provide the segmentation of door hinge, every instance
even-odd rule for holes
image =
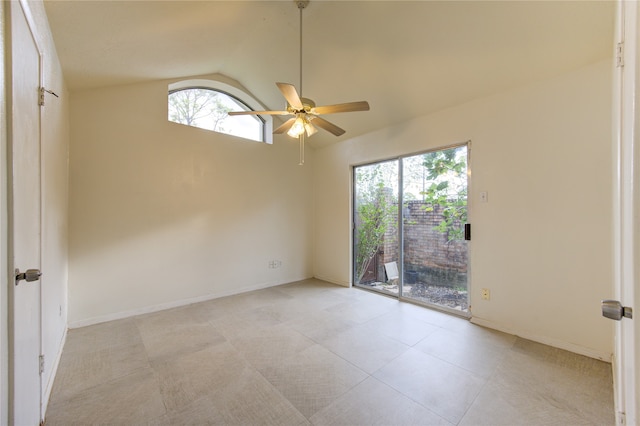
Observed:
[[[464,240],[470,241],[471,239],[471,225],[470,223],[466,223],[464,226]]]
[[[624,66],[624,42],[618,42],[616,46],[616,68],[620,68]]]
[[[619,424],[621,426],[625,426],[626,424],[626,413],[624,412],[618,412]]]
[[[39,358],[39,373],[41,376],[44,372],[45,370],[45,357],[44,355],[40,355]]]
[[[45,89],[44,87],[40,87],[39,90],[39,98],[38,105],[40,106],[44,106],[45,104],[45,93],[49,93],[57,98],[59,97],[56,93],[50,90]]]

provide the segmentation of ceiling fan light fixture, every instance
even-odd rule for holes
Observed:
[[[295,121],[287,133],[290,136],[296,138],[298,137],[305,132],[305,124],[306,124],[303,117],[302,118],[302,114],[298,114],[298,115]]]
[[[316,133],[318,131],[316,127],[312,125],[308,120],[304,125],[307,137],[309,137]]]

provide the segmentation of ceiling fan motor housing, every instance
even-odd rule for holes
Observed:
[[[288,103],[287,104],[287,109],[292,112],[295,113],[309,113],[312,109],[316,107],[316,105],[314,101],[308,98],[301,97],[300,99],[303,106],[303,110],[298,110],[292,106]]]

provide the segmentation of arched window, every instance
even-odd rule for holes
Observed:
[[[227,112],[236,111],[261,110],[265,108],[254,98],[239,88],[220,81],[196,79],[169,84],[168,101],[168,120],[174,122],[262,142],[271,143],[272,120],[270,116],[249,115],[235,116],[228,116]]]

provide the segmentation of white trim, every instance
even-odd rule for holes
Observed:
[[[589,357],[608,362],[612,362],[612,353],[593,349],[561,340],[538,335],[524,331],[524,332],[511,329],[480,318],[472,317],[469,321],[474,324],[520,337],[529,340]]]
[[[238,85],[231,84],[217,79],[207,78],[190,78],[170,83],[168,86],[169,92],[177,90],[195,87],[205,87],[228,94],[240,100],[248,105],[252,110],[257,111],[268,109],[259,101],[247,91]],[[258,115],[264,122],[264,142],[268,144],[272,144],[273,120],[270,115]],[[225,78],[225,80],[231,81],[231,79]]]
[[[620,216],[621,195],[620,182],[620,163],[621,155],[620,151],[622,98],[621,94],[622,76],[622,69],[615,66],[617,44],[624,39],[623,23],[624,19],[623,3],[617,0],[616,11],[615,33],[613,42],[614,56],[612,63],[612,138],[613,184],[612,211],[613,215],[612,228],[613,292],[613,299],[620,300],[621,278],[620,258],[621,254],[621,236],[622,230]],[[621,343],[619,337],[619,331],[616,326],[614,334],[614,352],[612,364],[613,369],[614,403],[616,420],[616,424],[625,424],[621,421],[619,413],[624,411],[624,380],[620,366]]]
[[[225,291],[198,296],[140,308],[90,318],[72,322],[68,324],[69,329],[79,328],[106,322],[116,320],[127,318],[139,315],[146,314],[207,301],[220,298],[273,287],[288,283],[267,282],[243,288],[238,291]],[[303,279],[291,281],[295,282],[303,280],[308,278],[301,278]]]
[[[640,274],[637,264],[638,237],[637,216],[640,209],[640,193],[635,184],[638,178],[638,150],[637,142],[640,120],[638,107],[636,103],[639,99],[640,69],[637,62],[640,50],[638,43],[640,16],[640,9],[636,1],[617,1],[617,7],[614,49],[622,42],[623,49],[621,61],[624,66],[613,65],[612,106],[612,128],[615,169],[613,189],[614,194],[613,205],[613,234],[614,290],[615,296],[623,305],[637,308],[640,297],[638,286]],[[637,395],[640,390],[640,383],[637,358],[640,341],[640,329],[634,320],[623,319],[615,324],[614,371],[614,392],[616,419],[617,424],[637,425],[640,406]]]
[[[67,334],[67,329],[65,328],[62,338],[58,347],[58,351],[54,360],[54,362],[48,382],[45,387],[42,411],[43,413],[43,418],[46,419],[46,411],[53,387],[54,382],[62,356],[64,347],[66,342]]]
[[[41,56],[43,51],[40,40],[36,31],[37,26],[33,17],[29,4],[27,0],[20,0],[20,5],[22,8],[24,15],[33,38],[35,44],[37,49]]]
[[[315,275],[314,274],[314,278],[320,280],[325,281],[329,283],[345,287],[351,287],[351,282],[335,278],[329,278],[321,276]]]
[[[9,386],[8,360],[9,356],[8,331],[8,285],[2,285],[0,292],[0,424],[8,424]],[[8,188],[7,182],[9,181],[7,160],[8,126],[7,95],[7,85],[8,81],[6,73],[0,71],[0,126],[1,130],[0,135],[0,187],[4,189]],[[0,195],[0,283],[10,283],[9,267],[10,261],[8,251],[8,199],[7,190],[1,190]],[[6,33],[9,9],[5,1],[0,6],[0,52],[2,59],[0,65],[4,71],[8,67],[7,50],[8,45]]]

